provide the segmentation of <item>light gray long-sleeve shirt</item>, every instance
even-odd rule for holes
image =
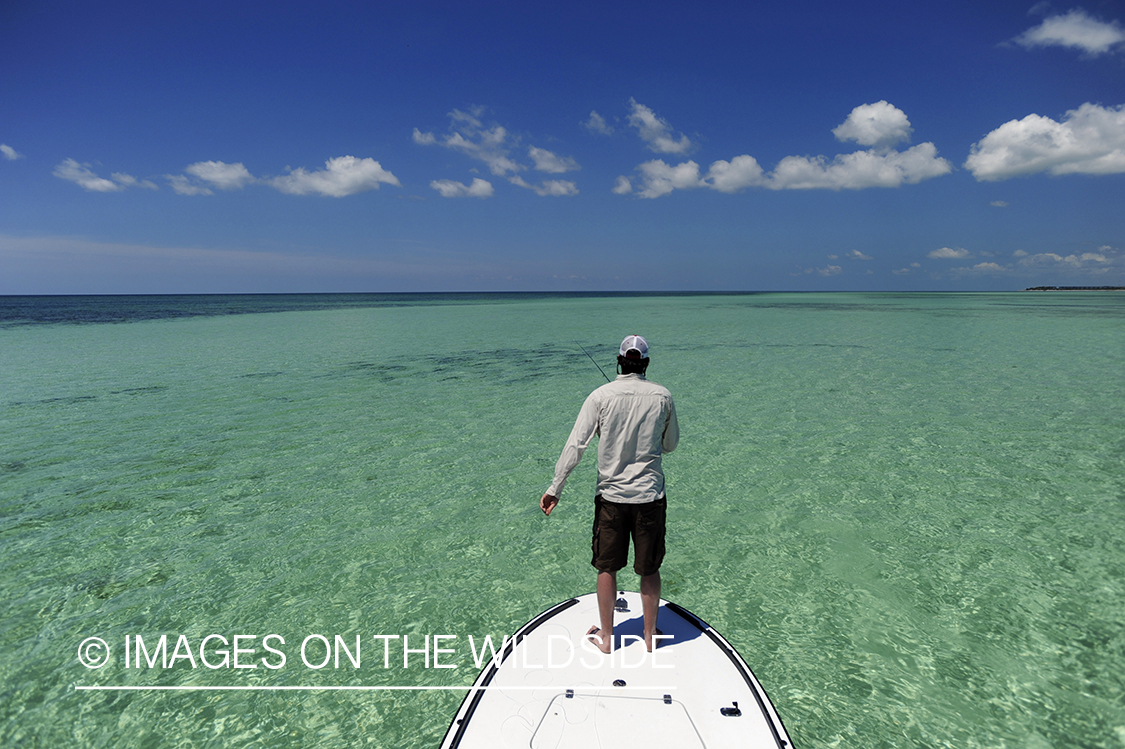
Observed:
[[[664,497],[664,476],[661,463],[662,453],[674,451],[679,439],[678,423],[672,396],[667,389],[636,374],[617,375],[616,380],[600,387],[587,397],[555,468],[554,481],[547,493],[559,498],[569,475],[576,466],[595,435],[599,436],[597,494],[607,501],[622,503],[647,503]]]

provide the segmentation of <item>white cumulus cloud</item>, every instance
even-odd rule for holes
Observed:
[[[464,197],[487,198],[492,196],[494,192],[492,184],[482,178],[474,178],[473,182],[469,185],[447,179],[435,180],[430,183],[431,188],[438,191],[443,197],[450,198]]]
[[[578,190],[574,181],[560,180],[546,180],[539,186],[533,188],[538,195],[545,196],[569,196],[578,194]]]
[[[927,257],[933,259],[962,259],[971,257],[971,253],[967,250],[963,248],[955,248],[943,247],[927,253]]]
[[[637,102],[631,98],[630,103],[632,111],[628,117],[629,124],[638,129],[641,138],[647,143],[649,148],[658,153],[668,153],[681,154],[686,153],[694,146],[689,139],[681,133],[677,139],[673,134],[670,124],[665,120],[657,116],[650,108]]]
[[[1005,123],[973,145],[965,165],[978,181],[996,181],[1041,172],[1057,175],[1077,173],[1099,175],[1125,172],[1125,105],[1108,108],[1086,102],[1076,110],[1068,111],[1062,122],[1036,114]]]
[[[677,189],[705,187],[730,194],[751,187],[762,187],[776,190],[799,189],[863,189],[873,187],[898,187],[951,173],[953,166],[949,161],[938,156],[934,143],[926,142],[903,151],[892,150],[895,144],[910,137],[912,130],[904,112],[884,101],[873,104],[857,106],[845,121],[833,131],[840,140],[853,140],[873,148],[833,157],[790,156],[781,160],[772,172],[766,173],[754,157],[746,154],[713,162],[705,175],[700,175],[698,165],[692,160],[673,166],[661,160],[650,161],[637,166],[642,186],[637,195],[647,198],[659,197]],[[624,194],[630,191],[624,177],[619,177],[614,193]],[[634,101],[634,107],[652,113]]]
[[[873,259],[873,256],[867,255],[857,250],[853,250],[845,254],[848,259],[857,260],[868,261]]]
[[[1094,18],[1081,9],[1074,9],[1063,15],[1057,15],[1046,18],[1041,24],[1028,30],[1014,40],[1027,48],[1036,47],[1058,46],[1080,50],[1091,55],[1098,55],[1121,49],[1125,42],[1125,31],[1115,20],[1107,23]]]
[[[622,195],[631,193],[633,189],[632,184],[630,179],[624,176],[618,176],[616,180],[615,185],[612,190],[612,193]]]
[[[323,170],[311,172],[301,168],[290,171],[288,175],[279,176],[269,180],[269,184],[284,193],[298,195],[314,193],[332,197],[341,197],[376,189],[383,183],[399,186],[399,180],[391,173],[381,167],[380,163],[371,158],[358,158],[350,155],[328,159]]]
[[[872,104],[866,104],[855,107],[844,122],[832,131],[839,141],[854,141],[864,146],[879,148],[889,148],[901,142],[908,142],[913,131],[904,112],[886,101],[882,100]]]
[[[1116,260],[1110,248],[1099,248],[1099,252],[1085,252],[1080,254],[1076,253],[1063,256],[1056,253],[1040,253],[1032,255],[1025,252],[1014,254],[1019,258],[1018,262],[1021,267],[1045,267],[1071,271],[1085,271],[1096,275],[1102,273],[1108,272]]]
[[[0,152],[6,160],[13,161],[24,157],[24,156],[7,144],[0,144]]]
[[[707,174],[704,179],[707,185],[720,192],[729,193],[737,192],[748,187],[765,185],[766,181],[762,168],[754,158],[748,155],[740,155],[729,161],[719,160],[712,163]]]
[[[239,189],[255,179],[242,163],[230,164],[218,161],[202,161],[190,165],[184,170],[189,174],[209,183],[215,187],[225,190]]]
[[[983,262],[967,268],[956,268],[951,271],[955,274],[987,274],[991,275],[1010,272],[1010,268],[998,264],[994,262]]]
[[[813,158],[792,156],[782,159],[771,175],[768,186],[773,189],[862,189],[872,187],[898,187],[904,184],[912,184],[952,172],[952,165],[945,159],[937,156],[936,147],[931,143],[923,143],[902,152],[879,152],[872,150],[839,155],[831,161],[822,156]]]
[[[643,163],[638,168],[641,174],[642,187],[638,193],[643,198],[654,198],[671,192],[675,189],[688,189],[706,186],[700,175],[698,163],[690,160],[675,166],[671,166],[659,159]]]
[[[529,150],[529,155],[535,163],[535,170],[551,173],[563,173],[580,169],[580,167],[572,157],[560,157],[550,151],[532,146]]]

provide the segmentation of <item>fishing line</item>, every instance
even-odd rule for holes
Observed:
[[[603,375],[607,382],[611,382],[609,377],[605,373],[600,366],[581,344],[575,341],[576,344],[583,352],[595,365],[598,369]]]

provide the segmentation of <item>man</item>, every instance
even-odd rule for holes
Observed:
[[[672,397],[668,389],[647,380],[648,344],[640,335],[626,336],[619,349],[617,379],[598,388],[587,397],[556,466],[553,484],[540,499],[540,507],[548,517],[558,502],[566,481],[595,435],[599,435],[598,472],[592,545],[594,566],[598,571],[596,588],[601,626],[592,626],[587,635],[605,654],[613,651],[613,613],[617,589],[616,574],[627,562],[630,535],[634,546],[634,571],[640,575],[644,622],[644,637],[647,649],[652,652],[661,588],[659,569],[664,555],[666,502],[661,455],[676,448],[680,434]]]

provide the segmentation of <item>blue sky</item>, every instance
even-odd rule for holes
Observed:
[[[7,0],[0,10],[0,293],[93,293],[560,290],[987,290],[1043,285],[1125,285],[1125,3],[944,2],[632,3],[397,3],[81,2]]]

